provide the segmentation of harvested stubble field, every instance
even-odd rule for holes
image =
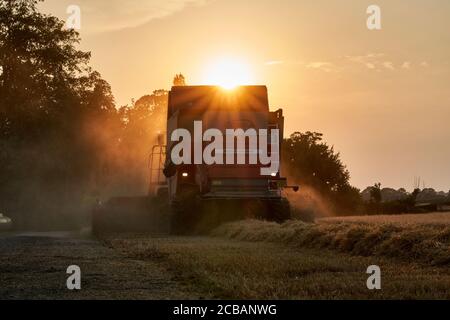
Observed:
[[[196,237],[181,237],[141,235],[109,236],[103,238],[104,243],[129,258],[158,263],[189,289],[203,293],[204,298],[246,299],[450,299],[450,281],[449,250],[450,224],[444,223],[436,214],[425,217],[415,216],[416,222],[406,223],[399,217],[390,217],[401,222],[388,221],[384,218],[376,219],[361,217],[354,221],[341,221],[351,219],[324,219],[315,224],[307,224],[297,221],[288,222],[282,225],[258,221],[243,221],[224,225],[213,231],[210,236]],[[382,273],[382,290],[371,291],[366,288],[367,267],[374,264],[380,266]]]

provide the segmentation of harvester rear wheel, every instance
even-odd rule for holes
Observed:
[[[289,202],[286,198],[281,198],[283,199],[269,201],[268,206],[268,215],[267,217],[269,221],[272,221],[280,223],[284,222],[290,219],[291,219],[291,210]]]
[[[181,235],[188,234],[194,232],[199,214],[201,210],[198,195],[198,189],[192,186],[185,186],[179,193],[171,202],[171,225],[170,230],[172,234]]]

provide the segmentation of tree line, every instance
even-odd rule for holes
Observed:
[[[145,159],[142,145],[149,143],[149,130],[156,130],[162,114],[159,109],[166,103],[167,93],[162,90],[156,91],[124,107],[117,108],[109,84],[89,65],[90,53],[77,50],[81,38],[76,31],[65,28],[63,21],[53,16],[39,13],[36,0],[22,0],[18,1],[0,0],[0,211],[8,212],[18,225],[71,222],[80,216],[72,213],[90,202],[111,179],[123,179],[122,188],[130,190],[132,178],[141,177],[137,172],[138,159]]]

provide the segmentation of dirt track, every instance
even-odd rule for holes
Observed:
[[[200,298],[194,293],[185,291],[181,285],[161,266],[150,261],[146,262],[125,258],[111,249],[102,246],[99,242],[76,234],[64,233],[29,233],[27,234],[0,234],[0,299],[167,299]],[[67,289],[66,284],[67,277],[66,270],[69,265],[77,265],[81,268],[82,278],[82,291],[71,291]]]

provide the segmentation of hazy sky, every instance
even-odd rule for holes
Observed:
[[[326,0],[307,1],[295,0],[140,0],[49,0],[41,6],[44,10],[65,19],[67,5],[72,4],[80,5],[82,22],[82,49],[92,51],[92,64],[111,85],[118,104],[123,104],[159,88],[169,88],[174,74],[180,72],[186,75],[189,84],[203,84],[209,67],[224,56],[237,59],[247,66],[254,84],[268,84],[271,106],[284,108],[287,119],[287,131],[318,131],[325,134],[325,140],[340,152],[352,175],[352,183],[361,188],[379,181],[384,186],[413,188],[414,176],[420,176],[427,186],[448,191],[450,186],[450,1],[446,0]],[[371,3],[381,7],[382,31],[369,31],[366,26],[367,8]]]

